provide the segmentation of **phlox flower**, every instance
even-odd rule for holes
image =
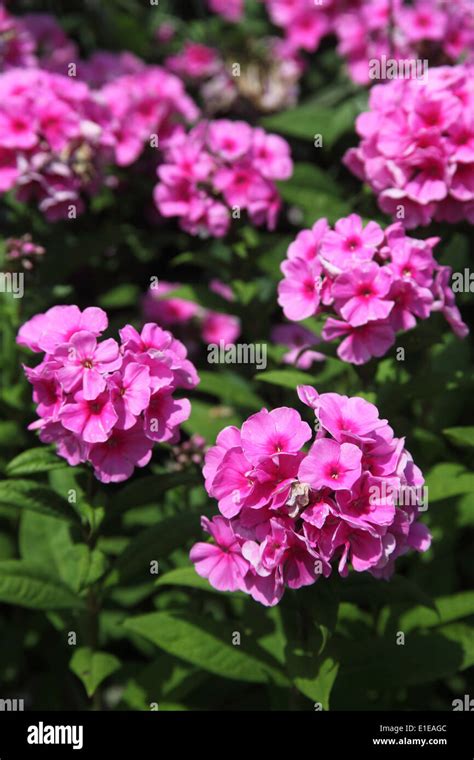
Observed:
[[[275,183],[276,179],[286,179],[292,174],[292,163],[288,145],[280,136],[268,134],[260,128],[253,128],[245,122],[221,119],[201,122],[187,133],[178,129],[165,146],[163,163],[158,167],[159,182],[154,191],[154,200],[161,214],[168,217],[177,216],[183,229],[194,235],[222,237],[227,233],[235,208],[246,210],[252,223],[258,225],[266,224],[269,229],[274,229],[281,202]]]
[[[168,332],[153,323],[147,323],[140,333],[128,324],[120,332],[120,344],[111,338],[104,340],[99,339],[108,322],[106,313],[93,307],[81,311],[77,306],[57,306],[42,314],[35,315],[19,329],[17,342],[38,353],[45,352],[43,360],[34,368],[25,367],[25,373],[33,388],[33,397],[38,417],[28,428],[39,431],[40,441],[56,444],[57,453],[74,466],[88,461],[93,467],[95,476],[104,483],[120,482],[129,478],[135,467],[144,467],[150,460],[155,442],[177,443],[181,424],[187,420],[191,411],[189,400],[175,395],[177,389],[195,387],[199,379],[193,364],[188,360],[185,347]]]
[[[212,537],[213,543],[198,543],[191,549],[190,558],[200,575],[207,578],[217,590],[241,590],[263,605],[272,606],[279,602],[287,588],[295,590],[327,577],[336,569],[344,578],[350,571],[369,572],[377,578],[391,578],[398,557],[410,550],[427,551],[431,538],[429,532],[418,520],[420,502],[415,499],[407,507],[401,497],[404,488],[415,489],[423,485],[423,476],[406,450],[404,438],[397,438],[386,420],[382,419],[376,406],[359,397],[348,397],[333,393],[320,394],[310,386],[300,386],[297,391],[300,398],[313,412],[318,423],[314,434],[295,410],[286,407],[258,412],[245,421],[241,428],[229,427],[220,432],[215,445],[207,451],[203,469],[206,491],[217,500],[220,514],[210,520],[203,518],[203,527]]]
[[[288,248],[287,257],[280,266],[284,277],[278,285],[278,302],[289,320],[297,321],[322,314],[327,317],[320,334],[324,341],[341,340],[337,350],[339,358],[354,364],[364,364],[373,357],[382,357],[394,344],[397,331],[414,329],[419,319],[427,319],[433,311],[441,311],[456,334],[463,338],[467,331],[455,302],[446,274],[436,260],[433,251],[440,239],[436,237],[420,240],[408,237],[401,222],[390,225],[384,232],[376,222],[369,222],[364,226],[360,217],[354,214],[336,222],[334,230],[330,229],[326,219],[321,219],[311,229],[300,232]],[[294,352],[293,361],[297,361],[298,353]]]
[[[474,107],[472,63],[449,67],[431,67],[426,80],[404,79],[393,80],[372,89],[369,104],[371,110],[359,116],[355,126],[361,139],[359,147],[348,150],[343,160],[350,170],[371,186],[383,211],[401,220],[406,228],[429,224],[432,220],[454,222],[470,217],[470,205],[474,200],[473,149],[473,126]],[[405,12],[415,18],[426,18],[426,4],[420,17],[416,8]],[[436,11],[430,10],[431,22],[435,25]]]

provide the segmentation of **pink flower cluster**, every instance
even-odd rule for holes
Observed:
[[[197,118],[199,111],[190,97],[186,94],[182,81],[159,66],[147,66],[135,73],[120,75],[100,90],[100,96],[106,103],[111,115],[111,127],[115,143],[115,161],[120,166],[127,166],[134,162],[142,152],[146,144],[151,145],[155,137],[155,147],[164,148],[176,128],[176,120],[183,119],[190,122]]]
[[[415,0],[409,3],[402,0],[366,0],[359,2],[342,0],[334,6],[339,8],[332,26],[338,38],[338,52],[345,58],[352,79],[359,84],[368,84],[372,82],[370,64],[374,59],[403,60],[427,59],[433,66],[445,62],[455,63],[463,56],[472,56],[474,41],[474,20],[471,0],[459,0],[455,4],[448,0]]]
[[[186,348],[169,333],[152,323],[145,324],[140,334],[129,324],[120,330],[120,344],[113,339],[98,340],[108,325],[107,315],[101,308],[90,307],[81,312],[77,306],[54,306],[45,313],[37,314],[19,329],[17,343],[45,356],[35,368],[24,367],[25,373],[32,386],[39,419],[30,425],[30,429],[39,430],[40,441],[56,444],[58,454],[74,466],[80,463],[90,462],[98,479],[105,483],[120,482],[129,478],[136,467],[143,467],[150,461],[154,443],[161,442],[175,443],[179,438],[179,427],[190,415],[190,401],[185,398],[174,398],[178,388],[192,389],[199,381],[194,365],[187,359]]]
[[[327,341],[342,338],[337,353],[342,360],[355,364],[363,364],[373,357],[382,357],[395,342],[396,331],[413,329],[419,319],[427,319],[433,311],[441,311],[456,334],[464,338],[468,331],[454,302],[454,295],[449,284],[452,268],[439,265],[433,255],[433,249],[440,238],[418,240],[407,236],[402,225],[397,222],[384,230],[372,220],[364,227],[359,215],[353,214],[336,222],[332,230],[324,218],[316,222],[312,229],[301,231],[288,249],[287,258],[281,266],[285,278],[280,282],[278,301],[288,319],[298,321],[322,313],[329,314],[322,331],[322,338]]]
[[[196,543],[189,555],[199,575],[208,579],[212,586],[223,591],[243,591],[262,604],[270,606],[278,603],[286,588],[295,589],[312,584],[321,576],[328,577],[335,563],[341,576],[347,576],[349,563],[356,572],[368,571],[377,578],[390,578],[396,559],[411,549],[424,552],[430,545],[430,534],[418,518],[424,495],[422,474],[405,448],[403,438],[397,438],[386,420],[379,419],[378,407],[361,398],[329,393],[319,394],[311,386],[299,386],[298,393],[301,401],[315,411],[316,435],[295,409],[283,407],[269,411],[264,409],[248,418],[240,428],[228,427],[219,434],[216,445],[207,452],[203,471],[207,492],[218,501],[220,515],[212,519],[202,518],[203,528],[213,537],[213,543]],[[302,448],[311,441],[309,452]]]
[[[72,208],[76,216],[83,208],[82,192],[94,193],[103,181],[103,166],[110,158],[114,139],[110,129],[108,111],[93,95],[85,83],[63,76],[36,69],[12,69],[0,76],[0,193],[14,189],[21,201],[35,200],[50,221],[67,216]]]
[[[144,298],[143,307],[145,318],[153,321],[165,327],[172,327],[181,326],[185,328],[192,322],[197,324],[201,340],[207,344],[218,344],[229,345],[235,343],[240,333],[240,321],[238,317],[204,308],[196,302],[177,297],[166,297],[170,293],[182,287],[179,283],[172,283],[160,280],[157,287],[150,287]],[[209,289],[228,301],[235,300],[231,288],[215,278],[209,284]],[[182,339],[189,348],[189,343],[185,335],[181,335]]]
[[[221,237],[227,233],[231,223],[231,218],[240,218],[240,210],[246,210],[251,221],[257,225],[265,224],[270,230],[275,227],[281,201],[274,181],[286,179],[291,175],[293,167],[288,143],[279,136],[266,133],[262,128],[253,128],[244,121],[223,120],[203,121],[187,133],[182,128],[176,131],[164,150],[164,163],[158,167],[159,182],[154,191],[155,202],[163,217],[179,217],[182,229],[194,235]]]
[[[403,221],[406,227],[429,224],[431,220],[454,222],[467,219],[474,224],[474,66],[430,68],[428,79],[424,82],[412,80],[397,80],[372,88],[370,98],[370,111],[359,115],[356,124],[358,133],[362,139],[358,147],[350,149],[344,157],[345,164],[360,178],[369,183],[378,197],[378,202],[382,210]]]
[[[354,81],[360,84],[369,84],[371,80],[370,61],[386,58],[400,60],[427,58],[434,64],[445,61],[456,62],[463,55],[472,55],[474,40],[474,23],[471,0],[460,0],[454,4],[449,0],[415,0],[412,4],[400,0],[285,0],[264,0],[271,22],[283,29],[289,49],[313,52],[318,48],[323,37],[334,33],[338,40],[338,52],[346,59],[350,75]]]

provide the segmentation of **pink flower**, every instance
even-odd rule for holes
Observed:
[[[308,455],[301,464],[298,473],[299,479],[304,482],[308,482],[310,486],[316,490],[327,487],[335,491],[350,489],[361,475],[361,450],[353,444],[347,443],[339,444],[336,440],[318,439],[313,445]]]
[[[165,147],[164,162],[158,168],[159,183],[154,189],[154,200],[161,214],[166,217],[177,216],[183,229],[194,235],[221,237],[226,234],[237,210],[246,209],[251,222],[256,225],[266,224],[269,229],[274,229],[281,202],[274,180],[287,178],[291,174],[292,166],[288,145],[281,137],[268,134],[259,128],[253,128],[245,122],[222,119],[206,122],[201,122],[187,134],[178,129]]]
[[[376,222],[369,222],[364,230],[361,219],[356,213],[349,216],[336,222],[334,231],[328,231],[321,242],[321,256],[337,265],[344,266],[344,259],[352,259],[370,260],[383,239],[383,231]]]
[[[85,331],[81,331],[74,334],[68,343],[58,347],[54,356],[63,365],[58,369],[57,376],[59,381],[66,392],[72,392],[81,385],[86,400],[92,400],[105,390],[106,384],[105,374],[119,369],[122,363],[122,358],[119,353],[119,346],[115,340],[109,339],[97,344],[97,339],[93,334]]]
[[[389,314],[393,306],[393,302],[385,298],[389,291],[392,280],[390,273],[373,262],[369,262],[348,272],[344,272],[335,279],[332,290],[332,294],[336,301],[336,307],[343,317],[354,327],[362,325],[374,320],[384,320]]]
[[[266,458],[285,453],[297,453],[305,442],[311,437],[311,430],[308,424],[302,421],[299,414],[293,409],[284,407],[270,412],[264,409],[251,417],[242,425],[242,448],[246,456],[252,463],[257,464]]]
[[[380,420],[377,406],[359,397],[348,397],[333,393],[324,393],[317,399],[317,416],[324,429],[333,436],[335,440],[341,443],[353,441],[355,437],[360,441],[365,440],[367,435],[387,425],[386,420]]]
[[[329,576],[334,566],[343,577],[349,573],[349,563],[355,572],[369,572],[376,577],[389,578],[393,572],[396,558],[411,549],[426,551],[430,544],[430,533],[418,522],[420,501],[411,500],[408,507],[401,498],[405,489],[417,489],[423,485],[423,476],[404,447],[404,439],[396,439],[386,420],[380,419],[377,407],[361,398],[341,396],[336,393],[319,394],[313,387],[298,388],[299,397],[314,410],[319,424],[308,454],[301,449],[313,435],[294,409],[284,408],[258,412],[243,423],[241,430],[234,427],[225,428],[218,436],[216,445],[207,451],[203,470],[207,493],[217,499],[222,517],[203,518],[203,526],[214,538],[213,544],[198,543],[191,549],[190,558],[198,572],[219,590],[241,590],[266,607],[280,602],[286,588],[297,589]]]
[[[429,77],[421,81],[414,79],[397,79],[372,88],[370,100],[370,111],[359,116],[355,125],[362,140],[358,147],[347,152],[343,162],[361,179],[367,182],[377,195],[380,208],[400,220],[406,228],[429,224],[432,219],[454,222],[469,217],[468,204],[474,200],[472,115],[473,111],[473,99],[470,91],[471,65],[467,64],[450,67],[430,67]],[[443,40],[448,17],[445,13],[422,2],[418,6],[403,11],[402,18],[406,19],[406,33],[419,34],[432,45],[434,39]],[[470,33],[474,39],[472,24]]]
[[[208,128],[207,141],[209,147],[211,151],[227,161],[233,162],[247,154],[252,144],[252,128],[245,122],[241,121],[218,120],[210,123]]]
[[[326,319],[322,332],[322,340],[342,339],[337,351],[339,358],[354,364],[362,364],[374,357],[383,356],[394,343],[396,331],[414,329],[418,319],[427,319],[433,311],[442,310],[453,330],[462,338],[465,330],[452,293],[448,296],[449,306],[444,309],[440,306],[438,285],[441,268],[433,254],[433,249],[440,239],[435,236],[421,241],[407,236],[401,222],[390,225],[384,232],[376,223],[370,222],[363,228],[361,218],[354,214],[335,223],[335,230],[330,229],[325,219],[319,220],[312,229],[300,232],[288,248],[287,257],[280,267],[285,277],[278,285],[278,301],[288,319],[296,321],[320,315]]]
[[[287,179],[292,175],[293,167],[289,147],[287,142],[277,135],[268,134],[262,129],[256,128],[253,133],[253,144],[252,148],[253,162],[256,167],[266,179],[275,180],[283,180]]]
[[[147,366],[131,361],[124,368],[122,373],[118,372],[111,375],[110,380],[114,408],[118,416],[116,428],[127,430],[134,426],[138,417],[149,406],[151,391],[150,371]]]
[[[106,313],[98,307],[88,307],[82,313],[76,305],[69,306],[54,306],[44,314],[36,315],[20,328],[17,338],[17,343],[26,346],[31,350],[37,352],[43,351],[52,355],[60,345],[69,342],[76,332],[85,331],[97,337],[107,328],[108,322]]]
[[[202,328],[202,338],[206,344],[220,344],[229,345],[235,342],[240,333],[240,323],[239,319],[231,315],[223,314],[209,311],[203,319]]]
[[[45,313],[36,315],[19,329],[18,342],[37,352],[44,351],[46,343],[51,350],[34,369],[25,367],[25,374],[31,384],[39,418],[28,427],[33,430],[39,430],[40,440],[56,444],[58,454],[74,466],[80,463],[90,462],[98,479],[105,483],[121,481],[131,477],[135,466],[143,467],[150,461],[154,442],[177,443],[181,424],[190,417],[191,407],[188,399],[174,397],[177,388],[193,388],[199,381],[195,368],[188,359],[184,345],[154,323],[147,323],[140,334],[128,324],[120,332],[121,346],[113,338],[97,342],[97,336],[107,325],[107,315],[100,309],[90,308],[82,312],[75,306],[57,306]],[[82,329],[84,325],[97,333]]]
[[[87,400],[82,391],[78,391],[74,396],[72,403],[67,403],[60,411],[59,418],[63,426],[80,437],[87,443],[95,443],[107,441],[112,430],[118,419],[109,392],[102,393],[92,400]]]
[[[178,74],[193,78],[200,78],[209,76],[217,71],[220,65],[219,61],[219,57],[215,50],[205,45],[186,40],[183,50],[176,55],[169,57],[166,61],[166,67]]]
[[[233,533],[228,521],[218,516],[211,521],[204,517],[201,519],[202,526],[215,540],[216,544],[198,543],[193,546],[190,555],[191,561],[195,564],[196,572],[202,577],[209,579],[212,586],[222,591],[235,591],[243,588],[243,578],[247,571],[248,563],[242,555],[240,544]]]
[[[104,442],[94,445],[90,452],[90,460],[97,478],[104,483],[121,482],[132,476],[135,467],[145,467],[151,459],[153,443],[143,434],[141,422],[137,422],[135,426],[125,431],[115,428],[111,436]]]
[[[322,337],[329,341],[341,337],[345,337],[337,351],[339,358],[354,364],[364,364],[373,357],[383,356],[395,342],[395,333],[390,324],[376,321],[357,327],[353,327],[347,323],[329,318],[323,329]]]
[[[297,258],[284,261],[280,267],[285,277],[280,283],[278,289],[278,302],[282,307],[286,318],[292,320],[302,320],[317,312],[320,301],[321,277],[320,278],[321,267],[314,262],[308,262],[302,259]]]

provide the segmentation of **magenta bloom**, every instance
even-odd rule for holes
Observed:
[[[394,304],[386,297],[389,291],[392,280],[390,273],[373,262],[370,262],[348,272],[344,272],[336,278],[333,285],[332,294],[336,302],[336,307],[351,326],[356,327],[371,321],[384,320],[389,314]]]
[[[87,400],[81,390],[74,395],[73,403],[66,403],[62,408],[59,414],[59,418],[63,426],[81,438],[87,443],[93,443],[102,442],[107,440],[118,418],[108,392],[102,393],[92,400]]]
[[[165,146],[164,161],[158,168],[159,183],[154,189],[154,199],[160,213],[167,217],[179,217],[181,227],[191,234],[223,236],[227,233],[232,219],[237,210],[245,210],[251,222],[256,225],[266,224],[269,229],[274,229],[281,202],[275,180],[287,179],[291,175],[293,167],[288,144],[279,136],[268,134],[260,128],[253,128],[245,122],[221,119],[201,122],[187,133],[177,129]]]
[[[349,490],[359,478],[361,474],[361,450],[355,445],[348,443],[339,444],[336,440],[318,439],[313,445],[309,453],[300,466],[297,477],[303,482],[307,482],[315,490],[319,490],[325,486],[335,491],[344,490]]]
[[[380,208],[402,222],[407,228],[429,224],[432,220],[454,222],[471,218],[470,206],[474,199],[472,122],[474,110],[472,94],[472,66],[465,64],[460,66],[431,68],[428,76],[422,82],[413,78],[397,79],[371,89],[370,111],[357,117],[356,127],[361,139],[359,146],[348,151],[343,162],[361,179],[367,182],[376,194]],[[441,41],[446,33],[447,19],[445,13],[432,8],[430,4],[423,3],[417,8],[407,9],[402,13],[404,31],[417,37],[421,22],[425,40],[434,40],[433,33]],[[473,26],[467,22],[465,33],[470,36],[472,51]]]
[[[383,231],[377,223],[371,221],[364,229],[360,218],[356,213],[336,222],[334,231],[328,231],[321,241],[321,256],[338,265],[342,265],[351,257],[355,259],[366,260],[371,260],[377,248],[383,241]]]
[[[215,540],[216,544],[204,543],[198,543],[193,546],[190,555],[191,561],[195,563],[196,571],[200,576],[207,578],[214,587],[222,591],[235,591],[243,588],[243,580],[248,568],[248,563],[242,555],[239,543],[234,534],[228,521],[221,517],[214,517],[212,521],[204,517],[201,521],[203,529],[207,531]]]
[[[295,410],[286,408],[258,412],[243,423],[242,428],[228,427],[221,431],[214,446],[207,451],[203,471],[207,493],[217,499],[220,514],[210,522],[203,517],[203,527],[215,539],[213,544],[197,543],[191,551],[190,558],[199,574],[219,590],[242,590],[263,605],[272,606],[280,601],[286,588],[297,589],[329,576],[335,567],[342,576],[347,576],[350,566],[356,572],[369,572],[376,577],[390,578],[397,557],[409,550],[426,551],[430,544],[430,533],[418,520],[420,502],[416,491],[423,486],[423,476],[404,447],[404,439],[396,438],[386,420],[381,419],[376,406],[359,397],[348,397],[333,393],[320,394],[310,386],[298,387],[299,398],[315,413],[318,430],[308,451],[304,449],[314,435]],[[410,499],[403,498],[408,489]]]
[[[135,467],[145,467],[151,459],[153,443],[144,435],[142,423],[138,422],[134,427],[125,431],[115,428],[112,434],[107,440],[92,447],[89,455],[96,477],[104,483],[121,482],[132,476]]]
[[[45,313],[36,315],[19,329],[17,341],[36,352],[46,351],[44,358],[33,370],[25,366],[25,373],[33,388],[33,399],[37,405],[38,419],[30,425],[30,429],[38,430],[41,441],[56,444],[57,452],[73,466],[90,461],[97,478],[106,483],[123,481],[131,476],[135,467],[143,467],[150,461],[154,442],[177,443],[181,424],[189,417],[191,410],[189,399],[174,397],[179,388],[193,388],[199,381],[194,365],[188,360],[185,347],[169,333],[152,323],[147,323],[140,334],[129,324],[120,331],[121,345],[112,339],[100,340],[100,334],[108,325],[107,315],[101,310],[92,307],[81,312],[77,306],[56,306]]]
[[[57,378],[66,392],[72,392],[82,385],[85,400],[92,400],[105,390],[106,385],[105,374],[121,368],[122,360],[117,342],[111,338],[98,344],[95,335],[81,330],[73,335],[69,343],[61,345],[56,351],[54,356],[62,366],[57,370]]]
[[[241,438],[242,448],[249,461],[256,464],[267,458],[279,454],[289,453],[293,454],[298,452],[311,436],[311,430],[308,424],[302,421],[299,414],[293,409],[283,407],[269,412],[265,409],[253,415],[243,424]]]
[[[356,364],[364,364],[372,358],[384,356],[394,345],[397,331],[413,329],[419,319],[427,319],[433,311],[441,310],[454,332],[462,338],[467,330],[454,303],[454,296],[445,275],[441,292],[438,286],[443,268],[436,261],[432,251],[440,239],[433,237],[422,241],[408,237],[401,223],[392,224],[384,232],[376,223],[370,222],[364,227],[361,218],[354,214],[337,222],[334,231],[330,229],[325,219],[319,220],[312,229],[300,232],[288,248],[287,257],[281,266],[284,277],[278,286],[278,301],[288,319],[297,321],[321,314],[327,317],[321,334],[324,341],[342,339],[337,350],[338,356],[345,361]],[[449,304],[445,309],[441,302]]]

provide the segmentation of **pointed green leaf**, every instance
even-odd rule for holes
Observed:
[[[74,652],[70,662],[70,667],[72,671],[82,682],[86,690],[88,697],[92,697],[102,682],[121,667],[120,661],[114,656],[108,653],[99,651],[94,651],[87,647],[83,647]]]

